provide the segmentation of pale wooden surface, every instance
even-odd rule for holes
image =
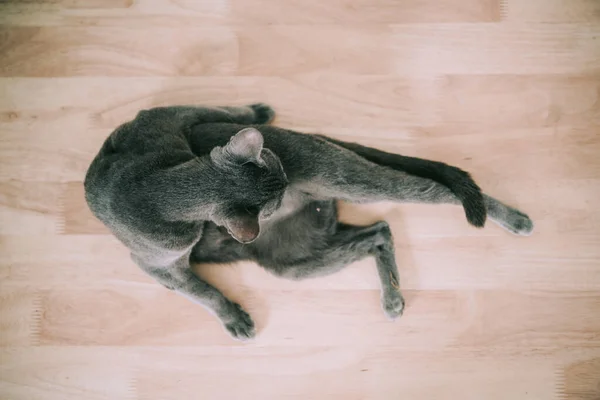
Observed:
[[[600,1],[596,0],[171,0],[11,0],[0,3],[0,363],[0,400],[161,399],[541,399],[600,399],[600,36]],[[382,217],[392,224],[407,308],[402,319],[390,324],[382,314],[373,260],[365,260],[332,277],[299,283],[278,280],[252,265],[207,268],[203,273],[233,298],[245,305],[257,322],[260,334],[252,344],[234,343],[209,313],[155,284],[133,265],[126,250],[88,212],[81,185],[87,166],[110,130],[141,108],[161,104],[241,104],[260,100],[274,105],[280,126],[324,133],[397,152],[442,160],[469,170],[487,192],[528,212],[537,224],[532,238],[515,238],[490,224],[484,231],[468,227],[459,208],[381,205],[343,208],[347,219],[366,223]]]

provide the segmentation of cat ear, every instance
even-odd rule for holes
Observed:
[[[264,139],[261,133],[256,128],[245,128],[232,137],[226,146],[223,148],[225,152],[235,160],[244,163],[249,161],[256,162],[260,162],[260,155],[263,148]]]
[[[260,228],[258,218],[257,216],[253,216],[249,214],[241,214],[226,222],[226,226],[232,237],[241,243],[249,243],[256,239],[260,232]]]

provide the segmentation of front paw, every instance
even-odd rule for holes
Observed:
[[[394,320],[403,314],[405,303],[404,299],[399,291],[394,290],[389,292],[385,293],[382,298],[382,306],[386,315],[390,320]]]
[[[275,112],[272,107],[266,104],[262,103],[257,103],[249,106],[251,107],[255,113],[255,122],[258,124],[267,124],[273,121],[275,117]]]
[[[241,306],[236,303],[232,303],[230,309],[224,319],[224,326],[234,339],[245,341],[251,339],[255,336],[255,328],[253,320],[247,312],[243,310]]]

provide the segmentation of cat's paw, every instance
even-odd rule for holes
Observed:
[[[251,339],[255,336],[255,328],[253,320],[247,312],[243,310],[241,306],[236,303],[232,303],[231,309],[229,312],[224,325],[226,329],[231,335],[235,339],[243,341]]]
[[[269,105],[262,103],[255,103],[257,104],[252,104],[248,107],[252,108],[255,113],[256,118],[255,120],[257,124],[267,124],[273,121],[275,117],[275,111]]]
[[[404,299],[399,291],[391,291],[383,295],[382,300],[382,306],[386,315],[390,320],[394,320],[403,314],[405,303]]]
[[[505,220],[498,222],[501,226],[512,233],[516,235],[527,236],[531,235],[534,225],[532,221],[529,216],[515,209],[511,208]]]

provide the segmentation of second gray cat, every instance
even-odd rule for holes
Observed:
[[[133,260],[159,283],[206,307],[215,314],[234,338],[245,339],[255,336],[254,322],[246,311],[192,272],[189,263],[225,263],[250,259],[276,275],[291,279],[302,279],[331,274],[364,257],[375,256],[382,292],[382,305],[385,313],[391,320],[401,315],[404,309],[390,228],[385,221],[364,227],[338,222],[336,201],[369,202],[388,200],[400,202],[443,203],[463,205],[468,222],[482,228],[487,217],[513,234],[529,235],[534,227],[528,216],[484,194],[465,171],[442,163],[398,155],[318,135],[302,134],[267,125],[276,115],[268,105],[256,104],[245,107],[164,107],[141,111],[135,119],[120,126],[109,136],[88,170],[85,182],[86,198],[91,210],[131,251]]]

